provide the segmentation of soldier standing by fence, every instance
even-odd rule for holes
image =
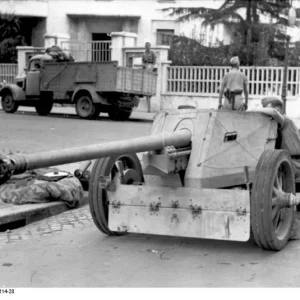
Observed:
[[[247,110],[248,106],[248,86],[247,88],[248,81],[247,77],[242,73],[240,72],[239,67],[240,63],[238,57],[232,57],[230,61],[231,71],[226,74],[225,75],[222,81],[219,97],[219,105],[218,109],[231,110],[238,110],[240,111]],[[243,103],[243,99],[242,95],[243,91],[245,95],[245,103]],[[225,97],[224,105],[222,105],[223,92]]]

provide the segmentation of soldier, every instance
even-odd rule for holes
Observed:
[[[218,109],[235,110],[244,111],[242,110],[247,110],[248,106],[248,86],[247,88],[248,81],[247,77],[242,73],[240,72],[239,67],[240,64],[238,56],[231,58],[230,63],[232,69],[224,77],[221,86],[219,97],[219,104]],[[245,95],[245,103],[243,103],[243,99],[242,95],[243,91]],[[225,97],[224,105],[222,105],[223,92]]]
[[[151,46],[150,42],[146,42],[145,47],[145,52],[144,52],[142,57],[143,69],[147,69],[151,70],[156,71],[155,65],[156,63],[156,57],[155,53],[151,50]]]
[[[293,121],[285,115],[283,113],[283,102],[281,99],[274,97],[267,97],[261,100],[263,108],[256,108],[252,111],[257,111],[272,117],[278,122],[279,142],[278,148],[288,151],[291,156],[293,164],[295,178],[300,177],[300,140],[299,131],[297,127]]]

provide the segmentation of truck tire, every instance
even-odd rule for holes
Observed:
[[[36,111],[39,115],[43,116],[47,115],[51,112],[53,105],[53,101],[38,101],[38,102],[35,106]]]
[[[82,94],[77,98],[75,106],[76,112],[79,117],[85,119],[89,119],[94,117],[96,107],[92,100],[91,96],[88,94]]]
[[[265,150],[259,160],[256,169],[255,178],[251,192],[251,226],[254,239],[257,245],[263,249],[272,250],[282,250],[289,240],[294,218],[294,207],[286,207],[282,208],[278,206],[276,201],[277,199],[276,190],[278,190],[289,193],[295,193],[295,182],[290,155],[285,150]]]
[[[92,114],[91,118],[96,119],[98,116],[99,118],[100,112],[101,114],[101,109],[100,105],[96,105],[95,103],[95,107],[93,115]]]
[[[7,93],[3,94],[1,102],[2,106],[2,109],[7,113],[15,113],[17,110],[19,105],[18,104],[13,98],[13,95],[9,92],[5,92]]]
[[[123,121],[128,120],[132,112],[132,110],[131,109],[127,110],[124,110],[118,107],[114,106],[113,106],[109,109],[108,114],[110,118],[110,119],[118,121]]]

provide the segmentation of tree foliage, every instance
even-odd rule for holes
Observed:
[[[282,24],[286,23],[286,19],[281,17],[281,12],[285,9],[290,7],[290,1],[288,0],[225,0],[223,4],[217,9],[202,7],[169,7],[162,10],[168,12],[170,16],[177,16],[179,21],[195,19],[204,19],[204,23],[213,26],[219,23],[235,23],[239,22],[245,24],[254,24],[260,22],[260,18],[262,15],[271,17]],[[242,11],[245,11],[246,18],[245,18]]]
[[[218,24],[235,24],[244,39],[242,43],[247,44],[247,36],[251,31],[254,25],[260,23],[262,15],[272,18],[277,23],[286,25],[287,19],[282,16],[282,12],[290,7],[290,1],[288,0],[225,0],[223,4],[217,9],[201,7],[169,7],[162,10],[166,12],[171,16],[176,16],[178,21],[184,21],[194,19],[203,19],[203,26],[209,25],[213,27]]]
[[[12,14],[0,14],[0,63],[17,63],[17,52],[16,47],[25,44],[24,37],[20,34],[21,24],[20,20]]]
[[[204,21],[198,25],[209,25],[213,28],[216,25],[221,23],[229,26],[234,29],[232,33],[230,45],[224,45],[220,43],[219,47],[205,47],[198,42],[184,37],[174,37],[173,42],[171,46],[169,58],[173,61],[173,64],[184,65],[228,65],[231,56],[239,56],[242,65],[256,65],[265,66],[270,65],[277,66],[283,64],[285,52],[285,35],[275,24],[287,25],[287,18],[282,16],[287,13],[291,5],[289,0],[225,0],[221,6],[217,9],[198,7],[171,7],[164,9],[170,16],[176,16],[178,21],[185,21],[193,19],[198,19]],[[290,50],[290,65],[294,66],[299,65],[299,46]],[[274,22],[269,24],[261,23],[261,16],[263,15],[270,18]]]
[[[248,66],[282,66],[284,62],[285,48],[285,44],[276,42],[273,40],[276,32],[269,27],[257,24],[253,26],[245,44],[240,33],[238,32],[233,36],[231,44],[227,45],[220,44],[218,47],[207,47],[203,45],[198,41],[182,36],[174,36],[169,51],[169,58],[172,62],[173,65],[208,66],[229,66],[229,61],[231,57],[236,56],[240,58],[241,65]],[[300,44],[294,48],[290,48],[289,63],[290,66],[300,66],[299,58],[300,50]],[[259,38],[255,37],[259,34]]]

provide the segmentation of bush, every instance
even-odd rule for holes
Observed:
[[[200,66],[228,66],[230,58],[237,55],[240,59],[241,65],[248,66],[278,66],[283,65],[285,54],[285,37],[269,25],[256,24],[248,28],[247,32],[236,31],[232,37],[232,41],[230,45],[225,45],[221,44],[217,47],[208,47],[204,46],[199,42],[193,39],[188,38],[184,36],[174,36],[170,46],[169,57],[173,65]],[[292,66],[300,66],[300,45],[294,49],[290,48],[289,65]]]
[[[212,47],[207,47],[202,45],[195,40],[182,36],[174,36],[169,52],[169,59],[172,60],[172,64],[180,66],[187,65],[195,66],[204,65],[212,66],[217,65],[219,66],[228,65],[227,57],[228,55],[229,46]]]

